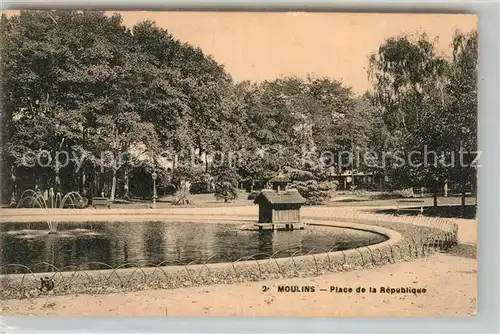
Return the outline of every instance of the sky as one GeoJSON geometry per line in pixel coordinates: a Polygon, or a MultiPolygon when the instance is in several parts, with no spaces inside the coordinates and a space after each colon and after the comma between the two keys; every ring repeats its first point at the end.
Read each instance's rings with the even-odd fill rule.
{"type": "Polygon", "coordinates": [[[130,26],[141,20],[148,19],[155,21],[159,26],[167,29],[178,39],[200,47],[204,52],[211,55],[220,63],[224,64],[226,69],[236,81],[244,80],[261,81],[287,75],[305,76],[309,73],[340,80],[353,89],[357,93],[363,93],[370,85],[367,74],[368,58],[370,54],[377,51],[379,46],[387,38],[405,33],[426,32],[432,40],[438,36],[441,52],[449,54],[454,30],[469,31],[476,28],[477,23],[475,15],[439,14],[389,14],[345,13],[271,13],[241,12],[122,12],[124,23],[130,26]]]}
{"type": "Polygon", "coordinates": [[[403,34],[426,33],[432,39],[438,38],[438,47],[442,53],[449,55],[453,33],[456,29],[467,32],[477,27],[477,19],[475,15],[454,14],[384,14],[362,13],[292,13],[240,12],[160,12],[130,11],[121,13],[125,25],[132,26],[141,20],[153,20],[159,26],[168,30],[179,40],[200,47],[206,54],[210,54],[217,62],[221,63],[236,81],[246,80],[255,81],[271,80],[277,77],[292,75],[304,77],[308,74],[328,77],[341,81],[355,92],[361,94],[371,86],[367,75],[368,58],[387,38],[403,34]]]}

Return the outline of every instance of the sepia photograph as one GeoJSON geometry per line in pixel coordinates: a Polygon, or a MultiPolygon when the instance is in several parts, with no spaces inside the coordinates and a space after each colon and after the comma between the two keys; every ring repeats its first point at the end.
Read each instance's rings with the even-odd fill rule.
{"type": "Polygon", "coordinates": [[[476,316],[477,309],[477,173],[481,166],[481,152],[477,149],[478,79],[477,16],[466,14],[354,13],[315,12],[4,10],[0,22],[1,125],[0,132],[0,310],[2,315],[63,316],[164,316],[383,317],[476,316]]]}

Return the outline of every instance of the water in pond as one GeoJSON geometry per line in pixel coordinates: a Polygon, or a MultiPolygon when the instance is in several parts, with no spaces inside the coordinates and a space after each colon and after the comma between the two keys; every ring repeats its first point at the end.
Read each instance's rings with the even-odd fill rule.
{"type": "Polygon", "coordinates": [[[74,266],[89,270],[106,268],[100,262],[115,267],[129,263],[142,266],[163,263],[169,265],[193,263],[204,263],[225,262],[253,255],[257,258],[268,258],[270,254],[280,251],[274,257],[283,257],[290,256],[298,250],[305,252],[320,252],[324,250],[342,250],[375,244],[387,240],[385,236],[364,231],[331,227],[307,226],[305,230],[283,231],[265,231],[247,230],[253,227],[253,223],[229,223],[153,222],[108,222],[58,223],[58,234],[48,234],[46,222],[38,223],[6,223],[0,224],[1,233],[0,237],[1,249],[0,257],[3,273],[26,272],[18,267],[5,265],[12,264],[21,264],[28,267],[34,272],[52,271],[46,263],[68,270],[74,270],[74,266]]]}

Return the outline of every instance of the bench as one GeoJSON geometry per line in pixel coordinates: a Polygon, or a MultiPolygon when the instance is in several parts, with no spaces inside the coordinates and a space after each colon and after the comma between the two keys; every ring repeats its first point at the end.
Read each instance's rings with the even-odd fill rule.
{"type": "MultiPolygon", "coordinates": [[[[420,208],[419,211],[420,211],[419,215],[423,215],[423,207],[425,203],[425,201],[420,199],[404,199],[402,200],[397,200],[397,211],[395,215],[399,215],[400,211],[400,204],[403,203],[416,203],[420,204],[420,208]]],[[[413,209],[408,209],[411,210],[413,209]]]]}
{"type": "Polygon", "coordinates": [[[99,207],[107,207],[108,209],[111,208],[111,201],[107,198],[99,197],[96,197],[92,198],[92,205],[94,209],[97,209],[99,207]]]}

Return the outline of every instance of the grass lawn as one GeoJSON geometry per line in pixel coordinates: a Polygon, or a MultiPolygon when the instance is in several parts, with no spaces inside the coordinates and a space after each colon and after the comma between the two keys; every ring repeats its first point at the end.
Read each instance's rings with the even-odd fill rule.
{"type": "MultiPolygon", "coordinates": [[[[189,205],[173,205],[173,202],[177,199],[173,196],[167,196],[159,197],[156,202],[156,208],[174,207],[178,208],[187,207],[221,207],[240,206],[253,205],[253,201],[247,199],[248,193],[242,191],[238,193],[238,197],[236,200],[226,203],[222,200],[216,200],[213,193],[207,194],[192,194],[188,196],[190,203],[189,205]]],[[[113,207],[120,208],[147,208],[151,206],[152,203],[150,199],[149,201],[118,201],[113,204],[113,207]]]]}
{"type": "MultiPolygon", "coordinates": [[[[380,207],[381,209],[373,212],[384,214],[395,214],[397,206],[401,207],[399,214],[410,215],[418,215],[421,204],[404,201],[411,200],[424,200],[424,216],[430,216],[452,218],[461,218],[474,219],[476,216],[476,201],[475,197],[466,197],[466,209],[464,215],[461,206],[461,196],[438,197],[438,208],[433,208],[433,198],[429,195],[412,199],[396,198],[381,199],[376,194],[369,194],[360,196],[352,193],[338,195],[328,202],[320,206],[331,207],[380,207]]],[[[156,208],[163,208],[174,207],[178,208],[187,207],[223,207],[246,206],[253,206],[253,200],[248,200],[248,193],[240,189],[236,200],[226,203],[224,201],[215,199],[214,194],[193,194],[189,195],[190,205],[173,205],[173,202],[177,199],[173,196],[164,196],[157,199],[156,208]]],[[[127,200],[117,199],[113,205],[116,208],[150,208],[152,204],[151,199],[143,200],[127,200]]],[[[8,207],[8,204],[2,207],[8,207]]]]}
{"type": "MultiPolygon", "coordinates": [[[[425,196],[422,198],[419,197],[406,199],[402,198],[380,199],[372,197],[362,197],[342,195],[336,197],[331,201],[324,205],[331,206],[336,206],[340,207],[345,206],[381,206],[392,206],[397,207],[399,202],[399,206],[408,206],[408,203],[403,202],[409,200],[424,200],[424,206],[433,206],[433,196],[425,196]]],[[[461,205],[461,197],[451,196],[447,197],[441,196],[438,199],[438,205],[461,205]]],[[[475,197],[466,197],[466,205],[474,205],[476,200],[475,197]]],[[[414,203],[409,205],[416,205],[414,203]]]]}
{"type": "MultiPolygon", "coordinates": [[[[464,208],[460,205],[442,205],[437,207],[429,206],[423,208],[423,215],[426,216],[448,218],[455,218],[476,219],[476,205],[466,205],[464,208]]],[[[395,209],[377,210],[374,212],[381,214],[394,214],[398,213],[401,215],[410,215],[415,216],[420,214],[420,207],[411,207],[398,210],[395,209]]]]}
{"type": "MultiPolygon", "coordinates": [[[[395,198],[385,199],[379,199],[373,196],[338,195],[330,201],[322,205],[328,207],[394,207],[390,209],[375,210],[376,213],[385,214],[395,214],[398,206],[403,207],[399,213],[406,215],[418,215],[420,207],[419,204],[405,201],[412,200],[424,200],[424,216],[430,216],[452,218],[461,218],[474,219],[476,215],[476,210],[475,205],[476,199],[473,197],[467,197],[465,214],[462,214],[461,202],[461,198],[457,196],[438,197],[438,207],[434,209],[432,196],[427,196],[422,198],[406,199],[399,199],[395,198]]],[[[213,194],[193,194],[189,196],[190,205],[175,205],[175,207],[216,207],[249,206],[254,205],[252,200],[247,200],[248,192],[240,191],[236,200],[226,203],[216,200],[213,194]]],[[[151,206],[151,201],[124,202],[119,201],[112,206],[119,208],[147,208],[151,206]]],[[[176,198],[172,196],[165,196],[157,199],[156,208],[174,207],[173,202],[176,198]]]]}

